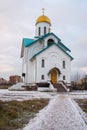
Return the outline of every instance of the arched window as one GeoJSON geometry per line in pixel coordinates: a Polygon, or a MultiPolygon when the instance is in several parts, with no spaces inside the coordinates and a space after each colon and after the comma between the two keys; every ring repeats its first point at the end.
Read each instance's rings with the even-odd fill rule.
{"type": "Polygon", "coordinates": [[[42,59],[42,68],[46,67],[45,66],[45,61],[46,60],[42,59]]]}
{"type": "Polygon", "coordinates": [[[48,46],[52,44],[54,41],[53,39],[49,39],[47,43],[48,46]]]}
{"type": "Polygon", "coordinates": [[[63,80],[66,80],[66,78],[64,74],[63,76],[63,80]]]}
{"type": "Polygon", "coordinates": [[[44,80],[44,75],[41,75],[41,79],[44,80]]]}
{"type": "Polygon", "coordinates": [[[41,28],[39,26],[38,30],[38,34],[40,37],[41,33],[41,28]]]}
{"type": "Polygon", "coordinates": [[[46,27],[44,27],[44,36],[46,33],[46,27]]]}
{"type": "Polygon", "coordinates": [[[63,60],[63,69],[65,69],[65,60],[63,60]]]}

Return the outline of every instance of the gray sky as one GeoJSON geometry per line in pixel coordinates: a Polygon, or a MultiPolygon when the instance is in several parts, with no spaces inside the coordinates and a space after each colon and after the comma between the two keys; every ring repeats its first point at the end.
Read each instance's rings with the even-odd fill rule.
{"type": "Polygon", "coordinates": [[[75,73],[83,74],[87,74],[87,0],[31,0],[33,1],[27,0],[0,0],[0,77],[7,78],[11,75],[18,74],[16,75],[21,75],[22,69],[22,61],[20,58],[21,46],[23,37],[33,38],[35,35],[35,22],[37,18],[41,15],[42,15],[41,9],[45,7],[45,15],[47,15],[51,20],[52,26],[52,30],[51,31],[56,34],[67,47],[72,51],[72,57],[73,55],[74,59],[72,62],[71,69],[72,75],[77,74],[75,73]]]}

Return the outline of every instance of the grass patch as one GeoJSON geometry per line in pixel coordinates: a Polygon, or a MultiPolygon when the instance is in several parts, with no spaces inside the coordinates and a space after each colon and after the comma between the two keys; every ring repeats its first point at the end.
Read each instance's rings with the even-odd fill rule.
{"type": "Polygon", "coordinates": [[[0,85],[0,89],[7,89],[12,85],[0,85]]]}
{"type": "Polygon", "coordinates": [[[23,124],[27,124],[29,121],[29,119],[33,118],[35,115],[37,113],[49,103],[49,100],[47,99],[35,99],[35,100],[19,101],[10,101],[6,102],[0,101],[0,130],[12,130],[16,129],[21,128],[25,125],[23,124]]]}
{"type": "Polygon", "coordinates": [[[87,113],[87,99],[77,99],[75,100],[85,113],[87,113]]]}

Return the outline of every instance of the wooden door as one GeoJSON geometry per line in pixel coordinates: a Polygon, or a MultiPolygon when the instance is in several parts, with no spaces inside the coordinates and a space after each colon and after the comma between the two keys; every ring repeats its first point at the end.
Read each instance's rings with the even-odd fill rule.
{"type": "Polygon", "coordinates": [[[53,84],[56,84],[57,82],[57,72],[54,68],[54,70],[52,70],[51,75],[51,80],[53,84]]]}

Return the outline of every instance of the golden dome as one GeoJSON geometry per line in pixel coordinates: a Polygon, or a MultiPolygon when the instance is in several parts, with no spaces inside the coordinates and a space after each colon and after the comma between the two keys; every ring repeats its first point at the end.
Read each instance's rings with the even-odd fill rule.
{"type": "Polygon", "coordinates": [[[43,15],[41,16],[39,16],[36,21],[36,24],[42,22],[46,22],[50,24],[51,26],[51,21],[50,20],[47,16],[43,15]]]}

